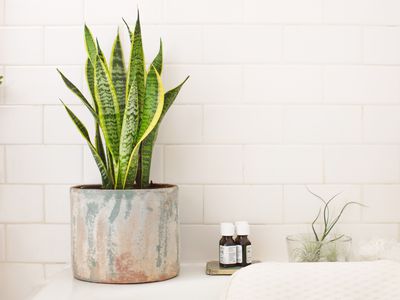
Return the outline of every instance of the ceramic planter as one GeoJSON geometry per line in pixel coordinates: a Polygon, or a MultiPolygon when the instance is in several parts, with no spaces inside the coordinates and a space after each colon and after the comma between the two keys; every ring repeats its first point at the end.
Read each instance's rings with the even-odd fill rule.
{"type": "Polygon", "coordinates": [[[179,235],[178,212],[178,187],[171,185],[155,185],[153,189],[113,190],[103,190],[98,186],[79,186],[71,188],[72,265],[75,278],[86,281],[106,283],[139,283],[165,280],[177,276],[179,272],[179,235]]]}

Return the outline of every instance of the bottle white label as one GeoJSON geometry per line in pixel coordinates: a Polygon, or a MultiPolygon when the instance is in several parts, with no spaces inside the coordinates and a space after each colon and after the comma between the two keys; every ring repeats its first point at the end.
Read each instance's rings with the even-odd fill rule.
{"type": "Polygon", "coordinates": [[[241,245],[237,245],[237,263],[242,263],[242,247],[241,245]]]}
{"type": "Polygon", "coordinates": [[[246,263],[250,264],[251,262],[252,264],[252,246],[250,245],[249,244],[246,248],[246,263]]]}
{"type": "Polygon", "coordinates": [[[237,247],[235,246],[220,246],[220,263],[225,264],[236,264],[237,260],[237,247]]]}

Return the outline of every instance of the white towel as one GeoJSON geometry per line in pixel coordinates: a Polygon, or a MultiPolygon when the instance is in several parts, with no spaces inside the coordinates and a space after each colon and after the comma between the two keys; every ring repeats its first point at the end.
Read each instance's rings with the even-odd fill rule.
{"type": "Polygon", "coordinates": [[[370,261],[372,262],[304,263],[260,263],[242,269],[233,275],[222,297],[225,300],[400,300],[400,263],[392,261],[370,261]]]}

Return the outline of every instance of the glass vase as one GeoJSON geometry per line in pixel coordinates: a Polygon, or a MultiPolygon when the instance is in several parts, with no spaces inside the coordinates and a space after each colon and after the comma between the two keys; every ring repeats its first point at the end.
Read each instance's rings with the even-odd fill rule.
{"type": "Polygon", "coordinates": [[[351,237],[344,235],[332,235],[327,237],[322,241],[317,241],[313,234],[298,234],[294,235],[288,236],[286,240],[289,259],[290,262],[342,262],[349,261],[351,253],[351,247],[352,241],[351,237]]]}

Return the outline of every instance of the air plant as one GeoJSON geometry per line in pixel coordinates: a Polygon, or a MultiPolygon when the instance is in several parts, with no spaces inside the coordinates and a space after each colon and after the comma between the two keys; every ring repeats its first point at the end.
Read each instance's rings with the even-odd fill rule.
{"type": "MultiPolygon", "coordinates": [[[[323,203],[323,207],[319,209],[318,213],[316,217],[313,221],[311,225],[314,236],[317,242],[323,242],[329,237],[331,232],[342,216],[346,208],[350,205],[354,205],[365,206],[358,202],[352,201],[345,203],[341,209],[339,213],[335,218],[331,219],[330,210],[329,206],[334,199],[341,194],[341,192],[336,194],[328,200],[326,200],[313,192],[308,188],[307,189],[310,193],[317,198],[323,203]],[[323,212],[323,230],[319,236],[315,228],[315,224],[320,217],[322,210],[323,212]]],[[[327,242],[333,242],[340,239],[344,237],[344,234],[333,238],[327,242]]]]}
{"type": "Polygon", "coordinates": [[[307,236],[297,240],[293,240],[292,238],[288,238],[288,242],[300,243],[300,247],[293,249],[291,255],[295,261],[302,262],[333,261],[337,261],[341,251],[346,251],[349,249],[343,249],[335,242],[339,241],[342,242],[351,241],[351,239],[343,234],[337,235],[331,233],[339,221],[347,207],[353,205],[365,206],[358,202],[352,201],[345,203],[335,217],[332,217],[330,207],[333,200],[342,193],[336,193],[334,196],[327,200],[307,188],[310,193],[322,202],[322,206],[319,210],[318,213],[311,224],[312,232],[313,232],[312,237],[307,236]],[[322,225],[322,229],[319,234],[315,227],[315,225],[322,215],[323,224],[322,225]]]}

